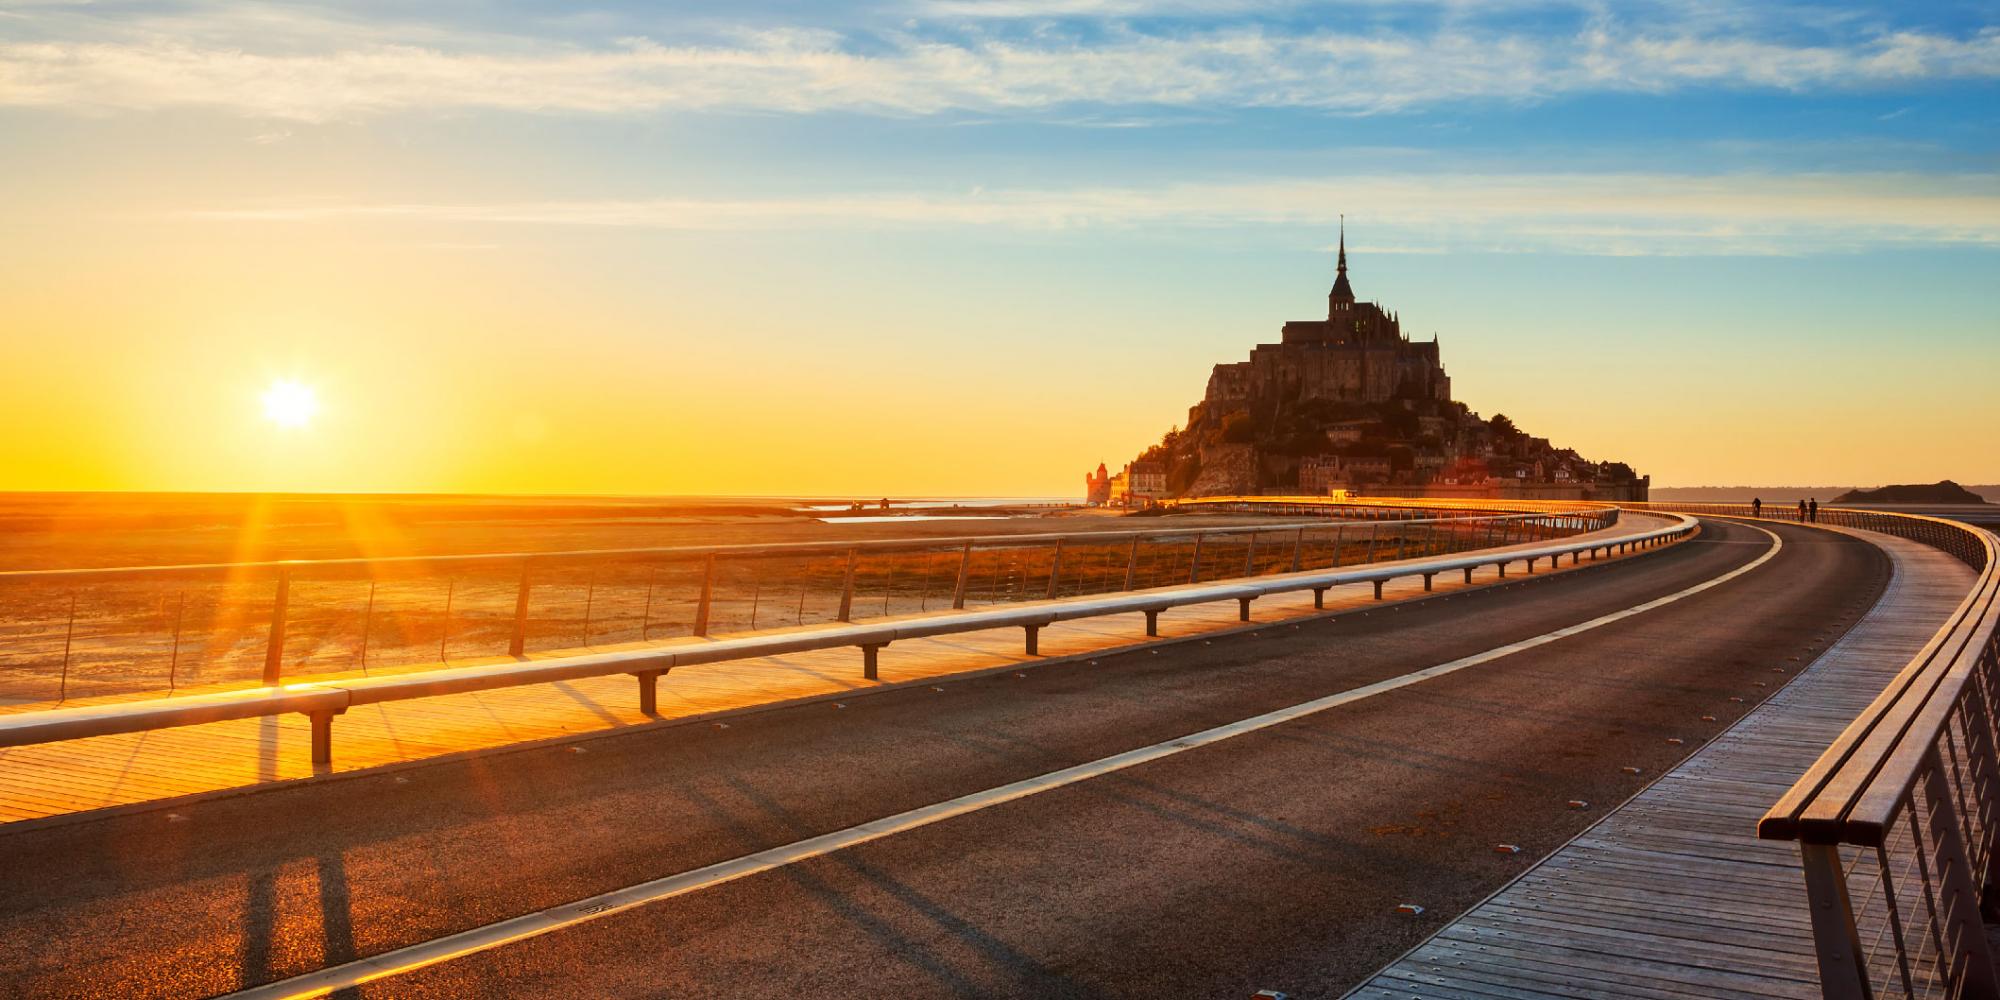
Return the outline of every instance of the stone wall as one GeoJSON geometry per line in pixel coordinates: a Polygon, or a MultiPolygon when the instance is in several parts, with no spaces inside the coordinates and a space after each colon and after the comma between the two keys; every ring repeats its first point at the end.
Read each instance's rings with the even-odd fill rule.
{"type": "Polygon", "coordinates": [[[1200,471],[1194,483],[1184,494],[1191,497],[1212,496],[1254,495],[1258,492],[1257,477],[1257,454],[1254,446],[1247,444],[1214,444],[1202,447],[1200,451],[1200,471]]]}

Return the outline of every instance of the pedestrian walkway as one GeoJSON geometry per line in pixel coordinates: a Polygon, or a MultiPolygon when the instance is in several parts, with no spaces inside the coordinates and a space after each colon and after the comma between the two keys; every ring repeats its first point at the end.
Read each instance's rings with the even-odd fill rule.
{"type": "Polygon", "coordinates": [[[1755,823],[1944,624],[1974,581],[1966,565],[1928,546],[1870,532],[1854,532],[1886,549],[1895,565],[1892,581],[1876,606],[1792,682],[1642,793],[1348,995],[1353,1000],[1527,1000],[1531,998],[1641,997],[1661,1000],[1819,998],[1820,992],[1802,871],[1796,844],[1757,840],[1755,823]]]}
{"type": "MultiPolygon", "coordinates": [[[[1009,628],[895,642],[880,651],[879,681],[864,680],[860,650],[847,647],[673,669],[659,684],[657,718],[640,713],[635,682],[623,675],[368,705],[338,717],[334,763],[316,768],[309,759],[309,725],[303,716],[289,715],[0,749],[0,824],[56,818],[86,812],[541,741],[575,739],[642,726],[694,722],[748,710],[854,695],[889,687],[965,677],[1030,663],[1111,653],[1155,643],[1259,627],[1317,615],[1310,592],[1265,597],[1253,603],[1251,625],[1240,622],[1235,600],[1177,608],[1159,616],[1160,639],[1147,639],[1143,613],[1062,621],[1040,630],[1040,656],[1024,655],[1020,628],[1009,628]]],[[[1618,525],[1572,539],[1616,539],[1660,527],[1669,521],[1655,516],[1628,513],[1618,525]]],[[[1326,609],[1336,610],[1374,603],[1370,585],[1340,587],[1326,594],[1326,609]]],[[[1383,591],[1388,602],[1422,596],[1422,581],[1413,577],[1390,581],[1383,591]]],[[[1436,577],[1436,590],[1447,592],[1468,586],[1456,572],[1436,577]]],[[[1476,570],[1471,587],[1497,582],[1494,569],[1476,570]]],[[[680,638],[654,647],[710,641],[680,638]]],[[[1541,542],[1494,549],[1533,548],[1541,542]]]]}

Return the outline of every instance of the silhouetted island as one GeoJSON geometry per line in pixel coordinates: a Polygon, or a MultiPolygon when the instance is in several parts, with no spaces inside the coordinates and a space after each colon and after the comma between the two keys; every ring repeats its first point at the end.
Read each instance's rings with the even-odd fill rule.
{"type": "Polygon", "coordinates": [[[1964,488],[1949,479],[1933,484],[1892,485],[1873,489],[1855,489],[1835,497],[1834,503],[1958,504],[1986,504],[1985,498],[1964,488]]]}
{"type": "Polygon", "coordinates": [[[1501,414],[1486,420],[1453,398],[1437,340],[1413,341],[1404,333],[1398,313],[1358,299],[1350,283],[1343,232],[1325,319],[1285,322],[1279,342],[1256,345],[1246,361],[1215,365],[1203,400],[1190,410],[1188,421],[1115,474],[1102,465],[1085,482],[1091,503],[1141,507],[1166,498],[1240,494],[1382,493],[1407,496],[1565,500],[1646,500],[1650,481],[1621,461],[1594,461],[1525,431],[1501,414]]]}

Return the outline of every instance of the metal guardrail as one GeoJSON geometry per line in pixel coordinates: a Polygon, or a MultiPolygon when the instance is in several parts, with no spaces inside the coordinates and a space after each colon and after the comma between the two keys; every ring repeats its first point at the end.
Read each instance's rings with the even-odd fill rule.
{"type": "Polygon", "coordinates": [[[1947,621],[1759,822],[1758,837],[1799,843],[1823,995],[1828,998],[2000,998],[2000,987],[1982,919],[2000,897],[2000,626],[2000,541],[1991,531],[1946,519],[1881,511],[1821,507],[1817,511],[1732,504],[1625,504],[1632,508],[1769,520],[1808,521],[1887,533],[1932,546],[1968,564],[1976,573],[1974,585],[1947,621]]]}
{"type": "MultiPolygon", "coordinates": [[[[1176,607],[1235,599],[1245,621],[1252,601],[1272,594],[1311,591],[1319,608],[1328,589],[1349,583],[1373,583],[1376,598],[1381,600],[1385,581],[1420,575],[1428,591],[1436,574],[1463,570],[1468,583],[1475,568],[1525,562],[1532,573],[1536,561],[1599,556],[1661,546],[1694,533],[1697,522],[1684,516],[1674,525],[1612,539],[1557,542],[1527,548],[1430,557],[1364,568],[1305,569],[1298,564],[1304,549],[1293,543],[1293,570],[1276,576],[1050,601],[1012,607],[963,610],[869,623],[845,623],[690,643],[497,664],[24,713],[0,716],[0,746],[13,746],[298,712],[311,719],[313,763],[331,762],[331,720],[354,705],[626,673],[637,679],[641,711],[654,715],[657,681],[674,667],[769,656],[808,650],[857,646],[863,653],[863,677],[875,679],[879,649],[898,640],[1009,627],[1024,629],[1026,653],[1036,655],[1039,630],[1054,622],[1121,613],[1144,612],[1148,635],[1157,635],[1158,614],[1176,607]]],[[[1556,530],[1556,521],[1608,525],[1617,515],[1613,510],[1585,519],[1531,515],[1401,522],[1427,525],[1437,538],[1469,528],[1498,531],[1556,530]]]]}
{"type": "MultiPolygon", "coordinates": [[[[1096,531],[782,543],[0,572],[0,701],[66,703],[75,695],[164,693],[222,682],[276,684],[298,675],[346,672],[631,641],[717,634],[1101,592],[1285,570],[1294,554],[1313,564],[1375,558],[1365,538],[1317,519],[1287,524],[1199,528],[1156,522],[1144,527],[1096,531]]],[[[1398,545],[1389,517],[1380,511],[1351,514],[1349,520],[1376,520],[1383,547],[1398,545]]],[[[1496,516],[1490,511],[1431,512],[1423,521],[1496,516]]]]}

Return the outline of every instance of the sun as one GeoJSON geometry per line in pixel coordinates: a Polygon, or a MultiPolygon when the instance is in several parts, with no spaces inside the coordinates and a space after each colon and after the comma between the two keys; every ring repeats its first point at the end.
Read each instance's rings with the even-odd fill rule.
{"type": "Polygon", "coordinates": [[[261,397],[265,415],[272,423],[285,428],[299,428],[309,423],[320,408],[316,394],[311,387],[300,382],[288,379],[280,379],[273,382],[261,397]]]}

